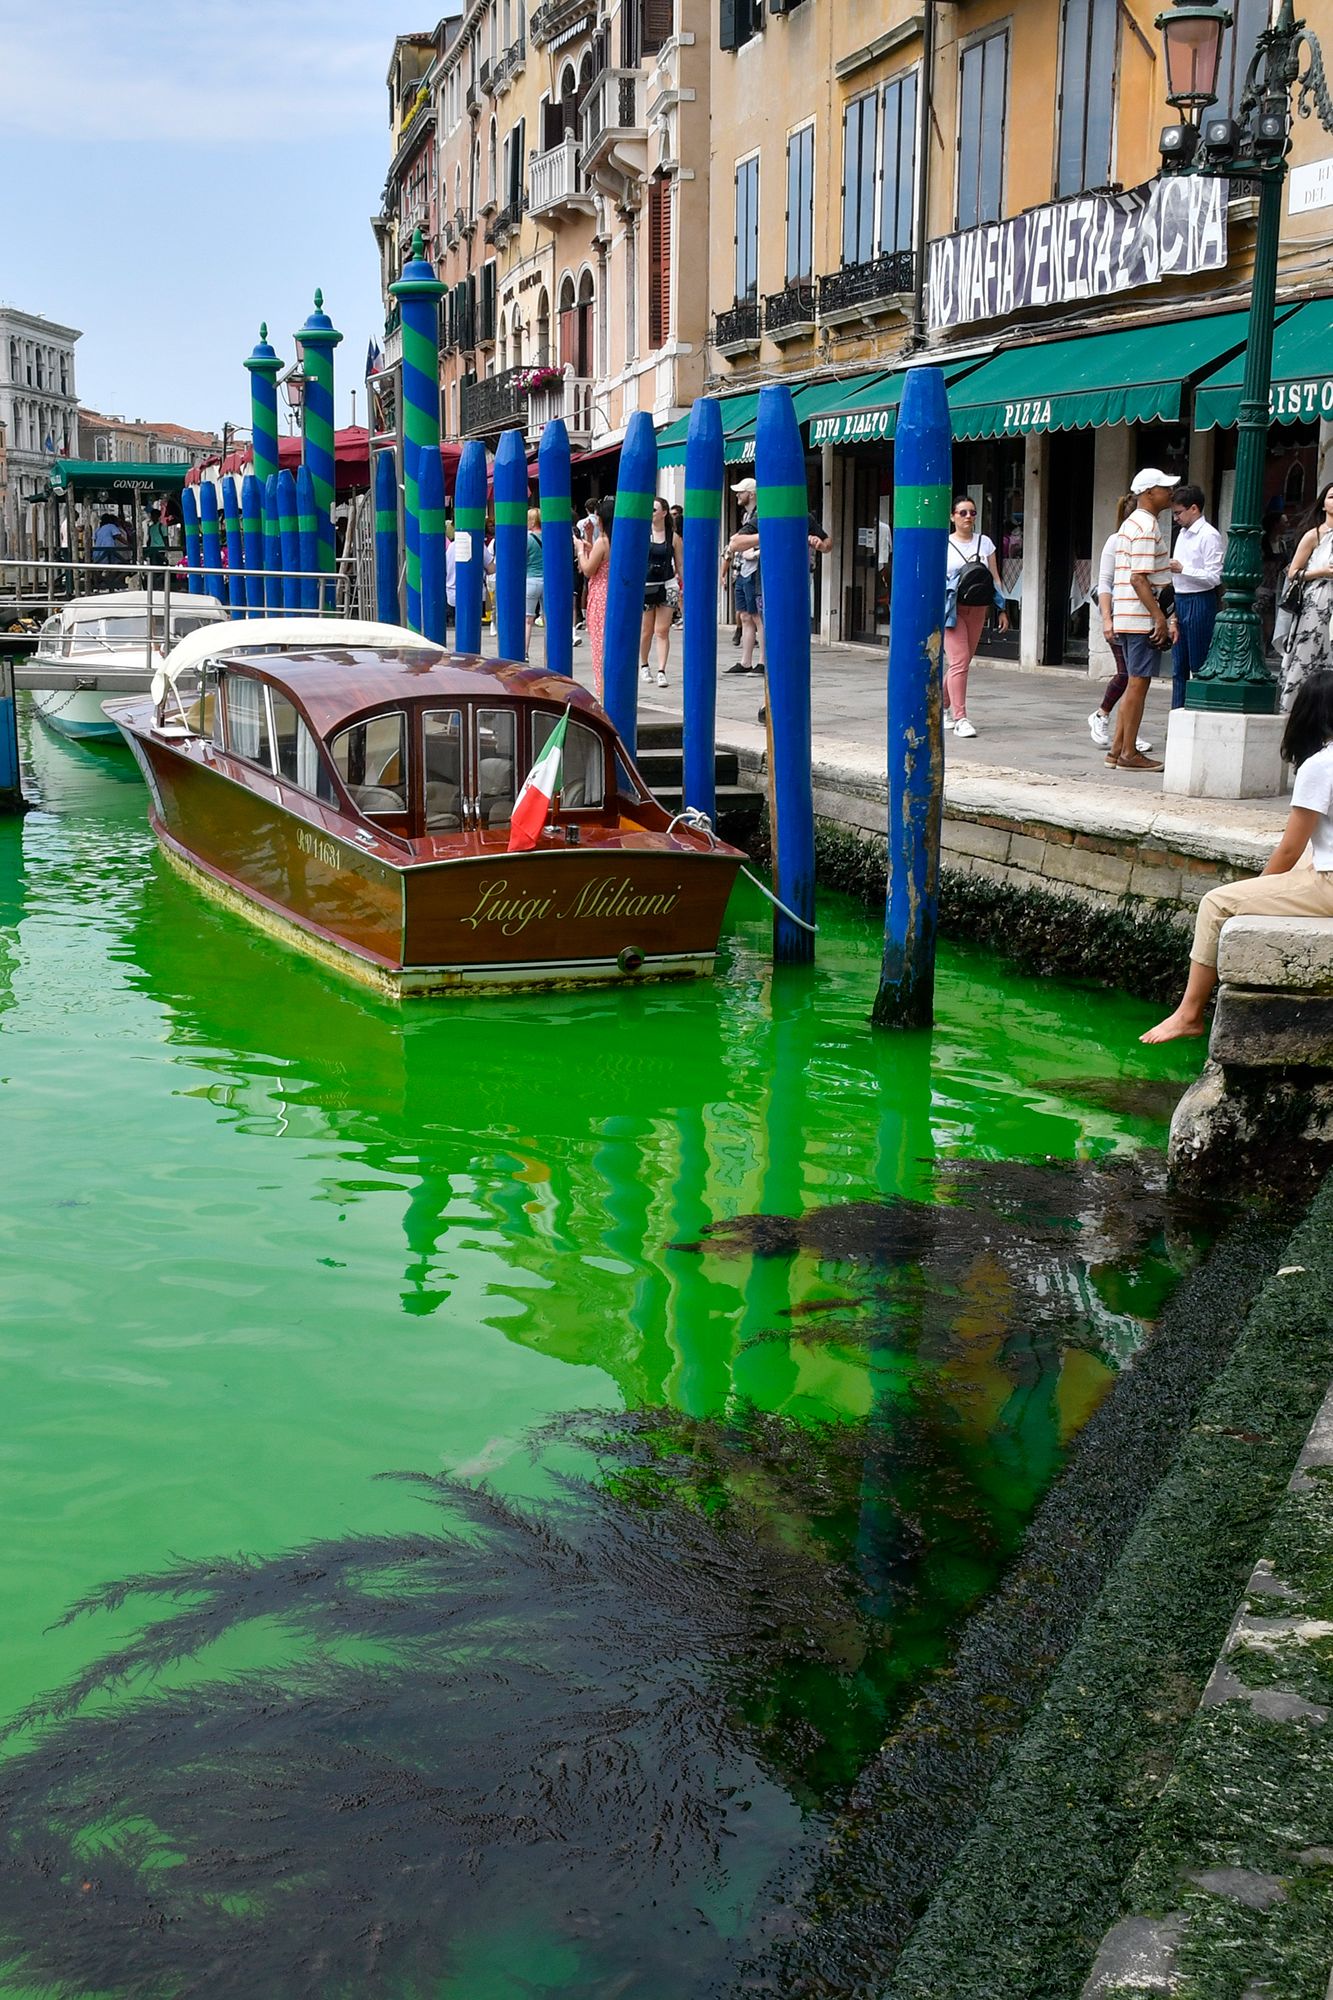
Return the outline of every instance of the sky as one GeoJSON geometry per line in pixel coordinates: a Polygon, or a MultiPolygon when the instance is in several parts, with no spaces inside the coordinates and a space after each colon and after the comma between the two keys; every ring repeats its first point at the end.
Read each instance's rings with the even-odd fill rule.
{"type": "Polygon", "coordinates": [[[350,422],[352,389],[363,422],[366,341],[382,331],[377,255],[368,219],[377,209],[391,151],[385,78],[396,34],[434,25],[436,0],[416,14],[397,0],[0,0],[4,102],[0,139],[0,301],[79,328],[75,365],[79,400],[101,411],[219,431],[224,421],[249,428],[249,379],[242,367],[263,319],[283,361],[293,359],[292,334],[311,311],[316,285],[344,341],[335,354],[337,423],[350,422]]]}

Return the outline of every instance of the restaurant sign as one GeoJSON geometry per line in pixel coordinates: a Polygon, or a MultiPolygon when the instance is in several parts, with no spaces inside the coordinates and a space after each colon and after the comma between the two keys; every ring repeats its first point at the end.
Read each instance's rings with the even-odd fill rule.
{"type": "Polygon", "coordinates": [[[931,331],[1009,314],[1017,310],[1113,296],[1175,276],[1222,269],[1227,259],[1227,183],[1215,176],[1165,177],[1116,195],[1093,194],[1035,208],[1015,217],[933,240],[929,252],[927,304],[931,331]]]}

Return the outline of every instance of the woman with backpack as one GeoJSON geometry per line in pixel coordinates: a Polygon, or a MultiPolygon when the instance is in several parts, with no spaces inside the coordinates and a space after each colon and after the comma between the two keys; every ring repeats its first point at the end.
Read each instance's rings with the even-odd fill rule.
{"type": "Polygon", "coordinates": [[[994,542],[977,528],[977,507],[971,496],[965,493],[954,496],[947,552],[946,601],[943,639],[946,663],[944,682],[944,724],[960,737],[973,738],[978,733],[966,714],[968,671],[977,651],[990,607],[996,607],[1000,631],[1009,629],[994,542]]]}

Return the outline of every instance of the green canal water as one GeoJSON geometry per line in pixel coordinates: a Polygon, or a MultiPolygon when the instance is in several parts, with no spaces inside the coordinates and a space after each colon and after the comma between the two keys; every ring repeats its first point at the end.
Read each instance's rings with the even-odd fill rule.
{"type": "Polygon", "coordinates": [[[1000,1574],[1077,1432],[1132,1356],[1199,1243],[1143,1184],[1136,1156],[1164,1139],[1169,1084],[1193,1073],[1198,1052],[1139,1050],[1148,1007],[1020,976],[974,952],[944,951],[934,1037],[870,1035],[879,943],[863,910],[826,897],[815,971],[773,975],[766,904],[741,885],[714,983],[603,994],[381,1006],[218,911],[164,870],[145,827],[145,796],[124,753],[65,746],[34,725],[25,739],[41,807],[0,825],[0,1106],[3,1110],[0,1711],[15,1723],[0,1761],[0,1994],[414,1997],[478,2000],[571,1993],[676,2000],[728,1992],[877,1744],[1000,1574]]]}

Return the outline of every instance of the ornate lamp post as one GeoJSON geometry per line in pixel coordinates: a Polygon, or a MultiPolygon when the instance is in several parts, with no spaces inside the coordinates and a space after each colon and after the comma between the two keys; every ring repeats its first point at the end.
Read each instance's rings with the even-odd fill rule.
{"type": "Polygon", "coordinates": [[[1197,173],[1258,184],[1259,207],[1238,435],[1233,507],[1222,581],[1223,601],[1205,664],[1189,681],[1186,709],[1272,716],[1277,691],[1266,661],[1255,599],[1261,576],[1262,483],[1267,439],[1282,190],[1290,141],[1292,88],[1302,118],[1316,111],[1325,130],[1333,131],[1333,102],[1325,82],[1320,45],[1294,13],[1293,0],[1279,0],[1268,28],[1259,34],[1235,117],[1206,115],[1215,101],[1223,30],[1232,24],[1230,12],[1205,0],[1180,0],[1156,18],[1164,40],[1169,102],[1184,114],[1184,123],[1164,128],[1160,143],[1164,171],[1197,173]]]}

